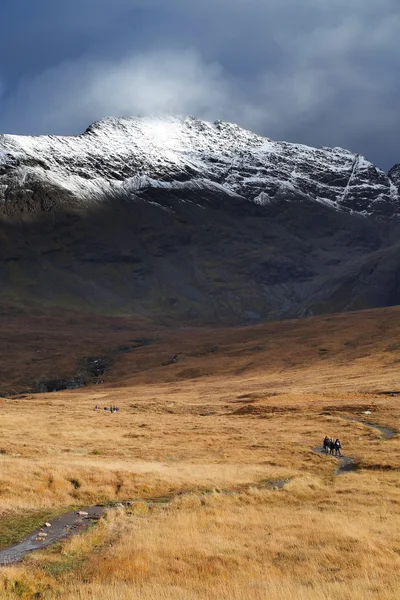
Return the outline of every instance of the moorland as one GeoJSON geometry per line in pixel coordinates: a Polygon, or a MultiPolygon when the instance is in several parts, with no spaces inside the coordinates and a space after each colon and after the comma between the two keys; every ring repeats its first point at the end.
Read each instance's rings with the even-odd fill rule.
{"type": "Polygon", "coordinates": [[[177,599],[194,600],[328,599],[340,596],[342,600],[398,599],[400,584],[400,516],[399,435],[387,439],[368,422],[399,431],[400,309],[395,307],[240,327],[167,327],[134,318],[91,316],[75,313],[43,317],[19,314],[2,316],[1,333],[0,546],[10,545],[55,515],[98,503],[111,505],[100,522],[83,533],[26,556],[21,563],[0,568],[0,597],[123,600],[177,599]],[[344,455],[354,459],[353,469],[338,475],[338,459],[314,452],[326,434],[341,438],[344,455]],[[82,387],[51,392],[55,381],[82,383],[82,387]],[[96,360],[101,362],[101,372],[92,370],[96,360]],[[117,414],[103,408],[118,405],[117,414]]]}

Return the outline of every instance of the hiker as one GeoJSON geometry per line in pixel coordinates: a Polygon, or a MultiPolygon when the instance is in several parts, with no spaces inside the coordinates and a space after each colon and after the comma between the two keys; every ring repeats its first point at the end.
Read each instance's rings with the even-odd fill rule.
{"type": "Polygon", "coordinates": [[[329,454],[333,456],[334,454],[335,446],[335,442],[333,438],[330,438],[330,445],[329,443],[330,450],[329,454]]]}
{"type": "Polygon", "coordinates": [[[335,456],[342,456],[341,451],[341,443],[339,439],[336,439],[334,443],[335,452],[335,456]]]}
{"type": "Polygon", "coordinates": [[[326,435],[323,441],[323,448],[325,452],[327,455],[330,448],[330,438],[327,436],[326,435]]]}
{"type": "Polygon", "coordinates": [[[95,410],[99,410],[99,405],[98,406],[96,403],[95,410]]]}

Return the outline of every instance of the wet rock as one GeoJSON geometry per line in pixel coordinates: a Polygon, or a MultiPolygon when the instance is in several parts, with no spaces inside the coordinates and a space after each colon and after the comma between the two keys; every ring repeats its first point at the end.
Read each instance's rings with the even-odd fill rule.
{"type": "Polygon", "coordinates": [[[174,355],[168,360],[162,363],[162,366],[167,366],[171,364],[177,363],[179,359],[179,354],[175,354],[177,355],[174,355]]]}
{"type": "Polygon", "coordinates": [[[44,393],[55,392],[68,389],[77,389],[85,386],[86,384],[85,380],[81,377],[66,377],[68,378],[57,379],[43,380],[38,382],[33,386],[32,393],[44,393]]]}
{"type": "Polygon", "coordinates": [[[114,361],[109,357],[104,355],[100,356],[88,357],[82,360],[80,364],[83,373],[88,376],[98,378],[103,375],[110,368],[114,361]]]}

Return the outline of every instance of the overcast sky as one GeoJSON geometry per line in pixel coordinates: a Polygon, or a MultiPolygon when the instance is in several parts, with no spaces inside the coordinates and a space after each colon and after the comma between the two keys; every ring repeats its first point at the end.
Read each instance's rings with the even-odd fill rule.
{"type": "Polygon", "coordinates": [[[106,116],[151,115],[166,113],[192,115],[204,118],[229,120],[272,138],[321,146],[343,146],[363,154],[385,169],[400,161],[400,0],[7,0],[0,3],[0,132],[29,134],[52,133],[73,134],[84,130],[93,121],[106,116]]]}

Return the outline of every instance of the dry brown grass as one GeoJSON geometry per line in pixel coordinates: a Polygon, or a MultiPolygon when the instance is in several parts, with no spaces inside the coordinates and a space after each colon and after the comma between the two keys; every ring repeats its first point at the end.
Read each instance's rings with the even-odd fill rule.
{"type": "Polygon", "coordinates": [[[378,504],[370,492],[370,476],[348,475],[329,484],[322,478],[306,475],[295,479],[286,490],[275,492],[250,489],[233,497],[217,493],[207,496],[190,495],[179,498],[166,508],[140,514],[118,511],[111,514],[98,527],[81,538],[77,537],[64,544],[62,551],[56,554],[42,553],[31,557],[24,568],[5,570],[4,576],[10,581],[23,581],[29,590],[43,590],[44,568],[57,573],[57,566],[79,565],[72,575],[67,568],[59,580],[49,579],[47,584],[54,595],[59,591],[64,599],[167,598],[280,599],[308,599],[341,597],[345,600],[377,598],[397,599],[400,582],[400,547],[397,534],[400,523],[399,511],[393,509],[400,501],[398,492],[384,474],[379,482],[386,494],[378,504]]]}
{"type": "MultiPolygon", "coordinates": [[[[188,489],[196,492],[176,498],[167,508],[148,511],[143,503],[133,510],[112,512],[97,528],[54,549],[30,556],[21,567],[1,569],[2,598],[54,597],[86,599],[259,599],[370,598],[394,599],[399,596],[400,547],[396,535],[399,529],[400,480],[399,435],[385,442],[379,433],[360,424],[344,420],[343,416],[365,419],[400,430],[398,396],[382,395],[382,391],[397,390],[397,366],[400,359],[400,310],[384,310],[231,330],[158,332],[159,343],[122,356],[106,378],[106,384],[79,390],[1,400],[0,510],[4,519],[34,510],[97,502],[167,495],[188,489]],[[334,478],[336,460],[311,453],[325,434],[341,437],[345,453],[357,458],[360,470],[334,478]],[[282,491],[256,490],[257,483],[292,478],[282,491]],[[95,404],[121,406],[119,414],[93,410],[95,404]],[[233,497],[219,492],[204,497],[200,490],[243,490],[233,497]],[[181,352],[177,363],[166,365],[168,357],[181,352]],[[371,409],[370,417],[360,414],[371,409]]],[[[118,332],[118,343],[126,342],[132,332],[118,332]]]]}

